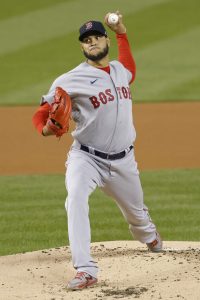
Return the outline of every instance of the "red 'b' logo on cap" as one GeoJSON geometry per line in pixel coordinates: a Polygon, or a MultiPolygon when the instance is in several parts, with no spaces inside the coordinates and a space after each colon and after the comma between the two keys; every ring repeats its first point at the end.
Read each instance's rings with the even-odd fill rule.
{"type": "Polygon", "coordinates": [[[86,30],[88,30],[92,28],[92,22],[90,22],[86,23],[85,27],[86,25],[86,30]]]}

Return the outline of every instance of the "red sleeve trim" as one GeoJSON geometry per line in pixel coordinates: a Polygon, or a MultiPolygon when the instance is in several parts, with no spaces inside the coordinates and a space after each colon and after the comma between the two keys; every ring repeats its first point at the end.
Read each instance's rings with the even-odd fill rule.
{"type": "Polygon", "coordinates": [[[110,73],[110,66],[108,65],[109,66],[98,68],[108,73],[109,75],[110,73]]]}
{"type": "Polygon", "coordinates": [[[134,81],[136,73],[136,66],[135,61],[131,52],[131,50],[126,33],[122,34],[116,34],[118,46],[119,56],[118,54],[118,59],[124,66],[126,68],[131,72],[132,76],[132,78],[130,82],[131,83],[134,81]]]}
{"type": "Polygon", "coordinates": [[[33,124],[39,133],[42,134],[43,127],[45,126],[47,120],[49,115],[49,110],[50,106],[46,101],[44,104],[39,107],[33,116],[32,120],[33,124]]]}

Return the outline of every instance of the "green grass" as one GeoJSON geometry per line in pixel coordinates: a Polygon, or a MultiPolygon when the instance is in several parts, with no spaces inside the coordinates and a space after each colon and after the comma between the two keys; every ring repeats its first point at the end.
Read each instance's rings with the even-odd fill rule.
{"type": "Polygon", "coordinates": [[[22,15],[27,13],[31,11],[35,11],[41,9],[43,9],[52,5],[55,5],[55,3],[59,3],[65,1],[65,2],[69,2],[71,0],[37,0],[31,1],[17,0],[17,3],[12,0],[7,0],[9,1],[3,1],[3,3],[1,3],[0,18],[0,20],[2,20],[13,17],[17,15],[22,15]]]}
{"type": "MultiPolygon", "coordinates": [[[[68,1],[47,0],[43,1],[10,0],[4,3],[0,13],[0,34],[1,38],[0,57],[1,72],[0,89],[1,96],[0,105],[37,105],[42,94],[47,92],[54,78],[79,64],[83,59],[77,39],[79,26],[88,19],[97,19],[102,20],[106,12],[120,9],[124,16],[124,21],[127,27],[131,46],[137,63],[137,76],[133,89],[134,101],[176,101],[199,100],[200,88],[200,62],[199,58],[200,48],[200,2],[196,0],[133,0],[119,0],[113,1],[101,0],[101,6],[96,9],[98,1],[84,0],[84,6],[82,0],[68,1]]],[[[110,33],[112,41],[112,46],[110,55],[112,59],[117,57],[117,52],[114,34],[110,33]]]]}
{"type": "MultiPolygon", "coordinates": [[[[0,176],[0,185],[1,194],[0,203],[0,255],[4,255],[21,252],[54,247],[68,244],[67,229],[67,223],[64,205],[66,194],[64,183],[64,177],[60,175],[38,176],[0,176]]],[[[166,240],[183,240],[200,241],[200,236],[199,229],[200,223],[199,214],[200,204],[199,200],[200,190],[200,170],[184,170],[143,172],[141,176],[145,197],[145,202],[148,206],[152,217],[165,241],[166,240]]],[[[129,232],[128,227],[119,210],[112,199],[105,196],[100,190],[96,190],[91,197],[90,202],[90,213],[92,232],[92,241],[119,240],[131,240],[132,236],[129,232]]]]}

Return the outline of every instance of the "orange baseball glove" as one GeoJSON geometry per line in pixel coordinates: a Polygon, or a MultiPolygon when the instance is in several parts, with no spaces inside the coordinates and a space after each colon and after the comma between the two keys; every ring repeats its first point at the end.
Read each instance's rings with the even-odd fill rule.
{"type": "Polygon", "coordinates": [[[50,107],[49,116],[47,120],[46,126],[56,137],[60,137],[69,130],[69,124],[71,117],[72,104],[70,96],[60,87],[57,87],[55,91],[54,101],[53,102],[50,107]]]}

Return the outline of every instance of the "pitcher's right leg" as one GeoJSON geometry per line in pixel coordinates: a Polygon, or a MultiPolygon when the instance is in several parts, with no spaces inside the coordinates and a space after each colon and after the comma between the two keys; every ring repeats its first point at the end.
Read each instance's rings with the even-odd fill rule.
{"type": "Polygon", "coordinates": [[[91,256],[90,251],[91,234],[90,232],[89,209],[88,201],[89,195],[93,192],[96,187],[99,180],[99,174],[95,168],[95,164],[90,161],[90,159],[80,153],[72,153],[69,158],[67,162],[66,183],[66,187],[68,192],[68,196],[66,200],[66,207],[68,219],[68,232],[73,264],[75,269],[80,273],[85,272],[95,278],[97,278],[98,267],[96,263],[91,256]]]}

